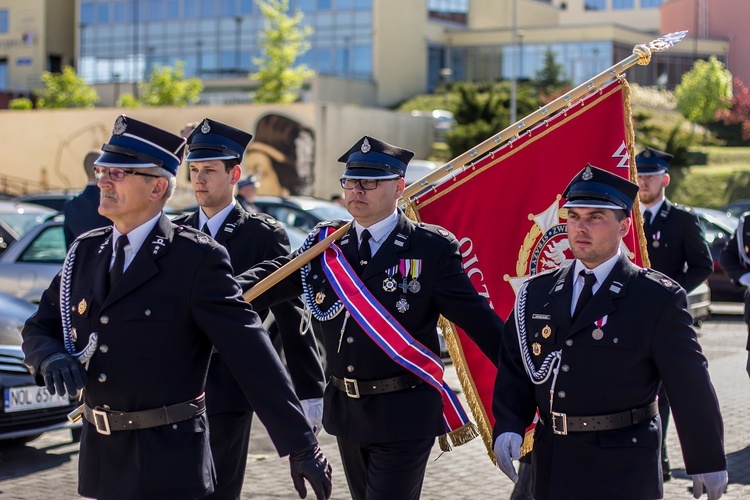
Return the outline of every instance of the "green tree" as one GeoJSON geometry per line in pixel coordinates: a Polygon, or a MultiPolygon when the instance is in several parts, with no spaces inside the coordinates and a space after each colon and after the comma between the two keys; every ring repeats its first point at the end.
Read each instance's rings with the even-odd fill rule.
{"type": "Polygon", "coordinates": [[[572,82],[565,74],[562,65],[557,63],[554,51],[548,46],[544,55],[543,65],[541,69],[536,72],[536,78],[532,80],[533,85],[538,89],[540,93],[547,96],[551,96],[557,94],[561,94],[564,89],[568,89],[572,86],[572,82]]]}
{"type": "Polygon", "coordinates": [[[60,74],[56,74],[44,71],[40,77],[45,87],[37,92],[38,98],[37,107],[41,109],[86,108],[93,108],[100,98],[96,91],[91,87],[87,85],[82,77],[78,76],[75,70],[69,66],[65,66],[60,74]]]}
{"type": "Polygon", "coordinates": [[[200,78],[185,78],[184,61],[177,61],[175,67],[163,66],[155,66],[147,81],[139,85],[140,93],[140,98],[136,99],[130,94],[123,94],[119,101],[120,105],[124,107],[139,107],[140,105],[153,107],[164,106],[181,107],[199,102],[199,93],[205,88],[200,78]]]}
{"type": "Polygon", "coordinates": [[[289,0],[256,0],[265,20],[263,30],[260,34],[261,57],[252,59],[259,70],[249,76],[260,83],[253,101],[257,103],[290,103],[298,100],[300,90],[306,80],[315,74],[307,65],[294,65],[296,60],[311,48],[307,39],[313,30],[309,27],[299,27],[304,15],[301,11],[292,16],[288,15],[289,0]]]}
{"type": "Polygon", "coordinates": [[[706,124],[716,120],[717,112],[731,107],[732,91],[732,76],[722,63],[712,55],[708,61],[699,60],[694,63],[693,68],[682,76],[681,83],[675,88],[675,95],[677,99],[677,108],[687,120],[695,124],[706,124]]]}

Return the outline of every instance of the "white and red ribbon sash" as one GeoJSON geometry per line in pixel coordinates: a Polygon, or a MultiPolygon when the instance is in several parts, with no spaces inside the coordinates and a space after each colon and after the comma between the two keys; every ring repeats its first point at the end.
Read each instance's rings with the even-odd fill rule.
{"type": "MultiPolygon", "coordinates": [[[[470,422],[455,393],[443,379],[443,364],[439,357],[411,336],[368,290],[346,260],[338,246],[333,244],[321,256],[322,267],[335,292],[350,314],[370,338],[395,362],[423,380],[440,392],[444,403],[443,416],[447,433],[456,430],[470,422]]],[[[320,232],[320,240],[325,239],[335,228],[323,228],[320,232]]]]}

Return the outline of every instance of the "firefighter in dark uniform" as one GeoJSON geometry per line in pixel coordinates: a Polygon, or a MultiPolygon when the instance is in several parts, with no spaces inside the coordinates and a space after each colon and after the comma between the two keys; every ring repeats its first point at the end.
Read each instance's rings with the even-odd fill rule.
{"type": "MultiPolygon", "coordinates": [[[[328,262],[323,254],[252,302],[272,302],[305,293],[306,306],[311,310],[313,326],[321,328],[328,359],[330,382],[326,388],[323,421],[326,431],[336,436],[351,494],[355,500],[419,499],[428,457],[436,436],[445,434],[443,393],[402,364],[403,359],[387,350],[398,340],[391,336],[400,324],[401,332],[433,360],[439,355],[439,339],[436,326],[440,313],[463,328],[494,363],[496,359],[503,322],[474,288],[463,269],[457,239],[441,227],[411,221],[396,206],[405,185],[404,174],[413,153],[365,135],[338,160],[347,164],[341,181],[347,208],[354,218],[352,228],[336,245],[342,254],[331,253],[339,260],[328,262]]],[[[252,269],[237,278],[245,290],[294,256],[290,255],[252,269]]],[[[319,225],[308,237],[308,243],[314,240],[337,223],[319,225]]]]}
{"type": "MultiPolygon", "coordinates": [[[[187,138],[187,161],[194,194],[200,207],[195,213],[174,218],[173,223],[200,229],[209,234],[228,251],[235,274],[241,273],[256,263],[290,253],[288,237],[281,225],[268,215],[248,212],[233,198],[233,189],[240,179],[242,154],[253,135],[207,118],[187,138]]],[[[235,499],[240,497],[244,478],[253,413],[250,404],[220,353],[214,352],[211,358],[206,387],[206,401],[209,420],[211,447],[217,474],[217,485],[214,493],[206,498],[235,499]]],[[[325,382],[315,339],[312,334],[300,334],[302,302],[298,299],[276,305],[272,309],[280,332],[286,358],[286,365],[308,421],[316,431],[321,428],[323,397],[325,382]]],[[[263,321],[269,311],[258,311],[263,321]]]]}
{"type": "Polygon", "coordinates": [[[632,264],[620,248],[623,237],[633,228],[630,214],[639,186],[621,177],[588,165],[565,188],[568,238],[575,260],[553,271],[532,276],[519,289],[517,300],[503,333],[493,403],[496,421],[494,451],[501,469],[512,481],[518,479],[511,459],[518,458],[524,430],[531,423],[538,408],[541,417],[534,434],[533,471],[534,499],[662,499],[663,489],[660,456],[661,430],[656,399],[661,380],[669,393],[688,474],[692,474],[696,495],[707,488],[709,500],[721,497],[728,480],[723,445],[723,425],[719,406],[687,308],[685,290],[664,274],[632,264]]]}
{"type": "Polygon", "coordinates": [[[746,371],[750,377],[750,224],[747,223],[750,216],[750,212],[746,212],[741,215],[739,225],[729,241],[728,240],[721,252],[720,257],[720,266],[727,276],[738,286],[745,286],[744,300],[745,304],[744,311],[744,321],[749,325],[748,330],[748,340],[745,349],[749,351],[746,367],[746,371]]]}
{"type": "Polygon", "coordinates": [[[97,212],[100,200],[100,191],[94,173],[94,163],[100,155],[101,151],[91,151],[85,156],[83,165],[87,178],[87,184],[82,192],[63,206],[63,212],[65,216],[63,224],[63,230],[67,249],[69,248],[75,238],[88,231],[97,228],[111,225],[111,221],[97,212]]]}
{"type": "Polygon", "coordinates": [[[255,175],[251,174],[237,183],[237,192],[236,199],[245,210],[246,211],[252,213],[261,212],[254,203],[255,197],[260,184],[255,175]]]}
{"type": "Polygon", "coordinates": [[[113,135],[95,164],[102,196],[99,210],[115,224],[83,234],[72,244],[62,271],[44,293],[38,310],[24,326],[22,347],[31,373],[54,394],[74,394],[83,387],[83,427],[79,459],[79,494],[100,499],[197,498],[213,492],[215,480],[203,391],[213,345],[229,366],[256,412],[264,421],[280,456],[289,454],[293,481],[300,495],[305,494],[305,477],[321,499],[331,495],[330,468],[318,445],[288,378],[256,313],[241,297],[226,250],[200,231],[171,223],[162,210],[175,188],[175,175],[184,153],[185,139],[123,115],[116,120],[113,135]]]}
{"type": "MultiPolygon", "coordinates": [[[[646,237],[650,267],[665,274],[677,282],[689,293],[708,278],[713,270],[713,262],[698,218],[690,207],[674,204],[666,198],[665,191],[670,182],[669,168],[673,155],[647,147],[636,156],[636,161],[640,207],[644,223],[644,233],[646,237]]],[[[671,479],[670,463],[667,448],[667,433],[670,416],[670,408],[666,392],[662,386],[659,392],[659,411],[662,424],[662,467],[664,481],[671,479]]]]}

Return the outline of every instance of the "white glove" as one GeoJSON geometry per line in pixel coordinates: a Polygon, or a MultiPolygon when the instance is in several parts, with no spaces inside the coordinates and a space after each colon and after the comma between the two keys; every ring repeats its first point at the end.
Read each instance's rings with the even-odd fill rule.
{"type": "Polygon", "coordinates": [[[512,460],[520,458],[520,448],[524,438],[520,435],[512,432],[506,432],[499,435],[494,444],[493,450],[500,469],[515,484],[518,480],[518,475],[514,466],[512,460]]]}
{"type": "Polygon", "coordinates": [[[744,273],[738,280],[739,283],[747,287],[750,287],[750,273],[744,273]]]}
{"type": "Polygon", "coordinates": [[[323,398],[311,398],[300,401],[305,416],[309,424],[316,436],[319,434],[322,428],[323,408],[323,398]]]}
{"type": "Polygon", "coordinates": [[[701,474],[696,474],[692,476],[693,480],[693,496],[696,500],[701,497],[705,486],[708,500],[718,500],[723,494],[728,483],[728,474],[726,470],[720,471],[701,474]]]}

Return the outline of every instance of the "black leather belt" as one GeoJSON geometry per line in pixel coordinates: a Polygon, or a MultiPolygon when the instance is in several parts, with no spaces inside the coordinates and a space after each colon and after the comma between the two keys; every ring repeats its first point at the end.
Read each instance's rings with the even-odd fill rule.
{"type": "Polygon", "coordinates": [[[550,415],[540,414],[540,421],[545,425],[550,426],[555,434],[566,435],[570,432],[581,432],[609,430],[623,428],[638,424],[652,418],[658,414],[658,403],[655,401],[641,408],[631,410],[607,415],[589,416],[570,416],[564,413],[560,413],[554,412],[550,415]]]}
{"type": "Polygon", "coordinates": [[[123,412],[97,407],[92,409],[88,405],[84,405],[84,417],[95,426],[98,433],[108,435],[115,431],[145,429],[188,420],[205,412],[205,393],[190,401],[154,409],[135,412],[123,412]]]}
{"type": "Polygon", "coordinates": [[[353,379],[331,376],[331,382],[334,387],[344,392],[351,398],[358,398],[363,396],[379,394],[403,390],[424,383],[423,379],[411,374],[407,374],[401,376],[379,380],[365,381],[353,379]]]}

